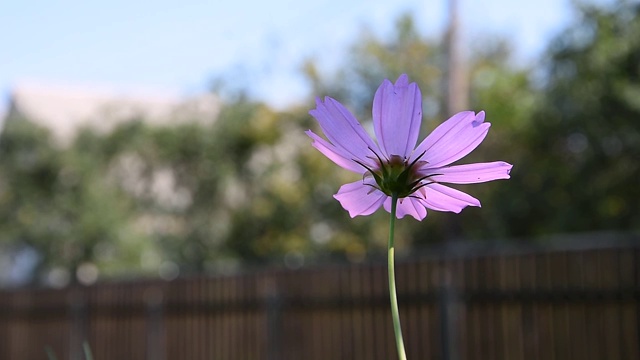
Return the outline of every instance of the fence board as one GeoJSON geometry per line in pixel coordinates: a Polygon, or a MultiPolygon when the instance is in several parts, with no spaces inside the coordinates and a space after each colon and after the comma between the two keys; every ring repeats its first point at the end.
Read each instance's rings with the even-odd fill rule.
{"type": "MultiPolygon", "coordinates": [[[[96,359],[246,359],[267,360],[330,359],[396,359],[388,297],[386,264],[382,263],[316,266],[293,271],[274,269],[224,276],[183,278],[168,282],[148,280],[61,289],[22,289],[0,291],[0,359],[46,359],[45,348],[50,347],[60,359],[82,359],[82,342],[89,341],[96,359]]],[[[454,360],[461,359],[558,359],[640,359],[640,241],[635,238],[620,244],[551,249],[494,249],[481,251],[446,248],[397,261],[397,282],[401,316],[409,358],[454,360]]]]}

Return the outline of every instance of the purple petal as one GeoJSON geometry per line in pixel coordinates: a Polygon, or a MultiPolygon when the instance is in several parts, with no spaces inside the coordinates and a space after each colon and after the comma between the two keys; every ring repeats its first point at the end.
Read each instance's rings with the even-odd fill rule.
{"type": "MultiPolygon", "coordinates": [[[[396,211],[396,217],[399,219],[403,218],[406,215],[410,215],[419,221],[423,220],[427,215],[427,211],[425,205],[421,199],[411,197],[407,197],[398,200],[396,211]]],[[[387,212],[391,213],[391,199],[389,196],[384,203],[384,207],[387,212]]]]}
{"type": "Polygon", "coordinates": [[[476,115],[472,112],[468,111],[456,114],[436,128],[416,149],[413,154],[413,158],[425,153],[422,159],[428,162],[430,167],[438,167],[450,164],[462,158],[472,151],[483,141],[487,134],[491,123],[484,123],[484,112],[481,112],[476,115]]]}
{"type": "Polygon", "coordinates": [[[443,182],[459,184],[479,183],[501,179],[510,179],[509,175],[512,165],[501,161],[495,161],[497,162],[479,163],[453,166],[434,169],[427,169],[430,174],[442,174],[440,175],[432,176],[431,179],[438,182],[443,182]]]}
{"type": "Polygon", "coordinates": [[[352,218],[359,215],[369,215],[376,211],[384,202],[387,197],[384,193],[370,186],[373,180],[369,179],[363,180],[343,185],[334,196],[341,204],[344,209],[347,210],[352,218]]]}
{"type": "Polygon", "coordinates": [[[350,159],[349,154],[347,154],[341,149],[334,146],[333,145],[317,135],[310,130],[305,132],[313,141],[312,145],[323,154],[339,166],[343,168],[363,175],[367,170],[363,167],[350,159]]]}
{"type": "Polygon", "coordinates": [[[324,104],[320,99],[316,99],[316,109],[310,111],[309,114],[316,118],[324,134],[331,143],[345,154],[349,154],[349,158],[358,160],[375,167],[375,163],[369,158],[374,155],[371,151],[379,151],[378,147],[351,113],[341,104],[337,101],[329,97],[325,97],[324,104]]]}
{"type": "Polygon", "coordinates": [[[419,133],[422,117],[421,91],[415,83],[408,84],[408,75],[402,74],[394,84],[385,79],[376,92],[374,97],[372,113],[375,133],[382,152],[388,159],[392,155],[398,155],[404,158],[408,157],[414,149],[419,133]]]}
{"type": "Polygon", "coordinates": [[[428,208],[439,211],[448,211],[458,213],[464,208],[468,206],[476,206],[480,207],[480,201],[471,196],[461,191],[439,184],[431,184],[424,187],[419,190],[425,197],[423,200],[428,208]]]}

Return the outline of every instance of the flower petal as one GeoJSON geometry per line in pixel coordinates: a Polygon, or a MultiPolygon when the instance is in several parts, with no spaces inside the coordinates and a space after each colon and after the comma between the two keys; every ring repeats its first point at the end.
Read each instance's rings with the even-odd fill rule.
{"type": "MultiPolygon", "coordinates": [[[[423,220],[427,215],[427,210],[424,204],[421,199],[411,197],[407,197],[398,200],[396,211],[396,217],[399,219],[403,218],[406,215],[410,215],[419,221],[423,220]]],[[[384,203],[384,207],[387,212],[391,213],[391,199],[389,196],[384,203]]]]}
{"type": "Polygon", "coordinates": [[[428,208],[439,211],[449,211],[457,213],[461,212],[462,209],[468,206],[481,206],[479,200],[463,192],[440,184],[431,184],[424,187],[419,190],[426,198],[422,199],[428,208]]]}
{"type": "Polygon", "coordinates": [[[388,196],[375,188],[371,187],[371,178],[343,185],[334,196],[341,204],[344,209],[347,210],[352,218],[359,215],[369,215],[376,211],[384,202],[388,196]]]}
{"type": "Polygon", "coordinates": [[[374,97],[372,113],[375,133],[382,152],[388,160],[392,154],[406,158],[410,155],[416,144],[422,120],[422,103],[421,92],[416,83],[408,84],[408,75],[404,74],[397,79],[395,85],[386,79],[377,90],[374,97]]]}
{"type": "Polygon", "coordinates": [[[344,154],[349,154],[351,159],[356,159],[372,167],[376,166],[376,162],[370,158],[375,155],[371,151],[379,152],[378,146],[373,141],[353,115],[341,104],[336,100],[326,96],[324,103],[320,99],[316,99],[316,109],[311,110],[309,114],[316,118],[324,134],[333,145],[342,150],[344,154]]]}
{"type": "Polygon", "coordinates": [[[352,160],[347,153],[346,153],[341,149],[328,142],[310,130],[305,132],[313,141],[312,145],[329,159],[339,166],[343,168],[363,175],[367,170],[363,167],[352,160]]]}
{"type": "MultiPolygon", "coordinates": [[[[435,174],[440,174],[431,177],[430,179],[439,182],[443,182],[459,184],[479,183],[501,179],[510,179],[509,175],[512,165],[502,161],[495,161],[497,162],[477,163],[453,166],[434,169],[428,169],[428,173],[435,174]]],[[[428,175],[426,172],[424,175],[428,175]]]]}
{"type": "Polygon", "coordinates": [[[476,115],[471,111],[467,111],[456,114],[436,128],[432,133],[427,136],[414,152],[412,158],[419,156],[423,153],[425,153],[422,159],[428,162],[430,167],[438,167],[450,164],[460,159],[465,156],[473,150],[483,141],[487,134],[491,123],[484,123],[484,112],[481,112],[476,115]]]}

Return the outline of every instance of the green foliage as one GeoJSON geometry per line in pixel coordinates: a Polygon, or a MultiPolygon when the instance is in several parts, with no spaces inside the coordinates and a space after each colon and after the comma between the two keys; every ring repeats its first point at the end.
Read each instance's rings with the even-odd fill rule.
{"type": "Polygon", "coordinates": [[[618,230],[640,230],[640,214],[638,181],[640,174],[640,129],[638,121],[640,117],[640,9],[637,5],[620,5],[610,10],[587,7],[580,8],[580,16],[575,25],[558,37],[549,48],[548,68],[543,98],[532,117],[534,126],[526,130],[526,136],[520,136],[525,151],[521,160],[522,168],[514,178],[518,191],[503,195],[511,198],[501,216],[508,222],[511,235],[526,235],[565,231],[618,230]]]}
{"type": "MultiPolygon", "coordinates": [[[[362,122],[370,122],[373,93],[385,77],[394,80],[402,71],[408,73],[412,81],[416,81],[422,90],[424,119],[422,132],[424,137],[447,118],[442,113],[444,101],[443,90],[444,45],[436,41],[423,38],[418,33],[411,16],[405,15],[397,21],[395,33],[386,40],[376,38],[366,33],[353,49],[351,56],[340,70],[332,76],[321,77],[313,71],[314,67],[307,65],[307,73],[317,89],[347,104],[362,122]]],[[[491,40],[474,47],[469,65],[471,110],[486,110],[488,120],[493,124],[492,130],[482,145],[460,163],[504,160],[518,165],[518,160],[524,150],[520,148],[521,141],[516,134],[525,134],[530,125],[530,115],[536,103],[538,96],[530,80],[530,70],[513,66],[509,46],[502,40],[491,40]]],[[[466,208],[462,214],[430,212],[427,219],[422,222],[416,222],[411,219],[404,221],[397,228],[401,250],[409,245],[442,241],[453,236],[472,238],[486,238],[505,235],[509,233],[498,215],[503,201],[494,195],[497,188],[512,185],[503,181],[494,183],[466,186],[454,186],[479,198],[484,208],[466,208]]],[[[345,231],[357,231],[352,237],[373,239],[362,246],[374,251],[381,248],[385,240],[383,236],[386,219],[377,215],[344,223],[345,231]]]]}
{"type": "MultiPolygon", "coordinates": [[[[0,139],[0,243],[33,248],[40,257],[32,279],[38,281],[57,268],[73,274],[86,263],[97,265],[102,274],[115,275],[156,273],[167,263],[176,264],[184,273],[217,270],[240,261],[258,263],[291,261],[305,256],[346,258],[357,262],[369,254],[385,251],[388,231],[388,214],[381,211],[367,217],[351,219],[332,196],[343,183],[359,180],[359,176],[340,169],[312,147],[303,132],[309,128],[319,130],[307,111],[314,106],[311,99],[302,107],[278,112],[245,96],[230,97],[213,124],[192,123],[158,127],[139,121],[127,122],[104,136],[84,129],[69,148],[54,146],[47,132],[23,119],[8,121],[0,139]]],[[[510,181],[457,187],[482,200],[483,208],[466,208],[460,215],[431,211],[425,221],[404,220],[395,229],[399,252],[421,243],[442,241],[454,234],[467,238],[493,238],[594,230],[639,230],[640,132],[637,121],[640,115],[640,26],[637,7],[626,6],[611,10],[583,8],[579,21],[552,44],[545,67],[535,69],[537,75],[546,71],[545,81],[536,88],[532,83],[533,70],[513,65],[508,44],[497,40],[476,47],[469,65],[471,110],[485,110],[493,127],[484,143],[461,163],[502,160],[515,164],[510,181]]],[[[399,18],[395,32],[385,41],[365,31],[338,73],[321,75],[312,61],[305,63],[305,72],[318,96],[329,95],[346,104],[362,122],[370,122],[372,95],[384,77],[392,79],[405,72],[422,87],[424,108],[424,135],[441,122],[443,52],[441,43],[420,36],[410,16],[399,18]]]]}
{"type": "Polygon", "coordinates": [[[83,263],[108,261],[117,256],[124,264],[132,252],[126,250],[136,236],[135,231],[128,227],[127,219],[131,209],[123,192],[102,177],[103,162],[99,160],[101,151],[93,147],[95,136],[85,132],[80,135],[73,149],[62,150],[52,146],[47,132],[24,120],[16,120],[7,122],[0,142],[0,220],[2,231],[1,238],[3,242],[26,245],[37,251],[42,256],[33,276],[44,276],[47,270],[60,267],[73,274],[83,263]]]}
{"type": "Polygon", "coordinates": [[[395,80],[401,73],[407,73],[411,79],[419,84],[425,99],[431,107],[425,108],[424,114],[429,118],[437,114],[442,100],[441,92],[443,59],[442,45],[437,41],[426,39],[419,34],[411,15],[406,14],[397,19],[394,33],[386,40],[378,37],[365,29],[356,43],[352,46],[351,51],[341,69],[333,76],[321,75],[312,61],[308,61],[304,67],[305,74],[312,84],[314,96],[331,96],[349,107],[359,119],[365,120],[371,116],[371,106],[374,92],[385,78],[395,80]]]}

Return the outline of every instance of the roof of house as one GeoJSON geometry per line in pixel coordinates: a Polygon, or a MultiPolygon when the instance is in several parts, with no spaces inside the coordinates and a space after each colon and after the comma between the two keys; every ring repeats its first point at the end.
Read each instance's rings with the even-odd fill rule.
{"type": "Polygon", "coordinates": [[[10,103],[6,118],[15,118],[26,119],[51,130],[54,140],[67,145],[74,137],[79,128],[90,127],[98,131],[108,131],[120,123],[134,119],[138,119],[155,125],[169,125],[178,123],[193,122],[209,123],[214,121],[218,114],[220,107],[219,98],[212,94],[206,94],[190,97],[185,97],[172,94],[152,93],[148,91],[119,91],[91,86],[32,83],[18,83],[12,90],[9,99],[10,103]]]}

